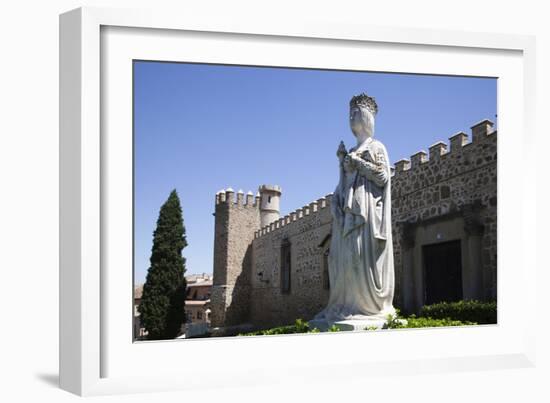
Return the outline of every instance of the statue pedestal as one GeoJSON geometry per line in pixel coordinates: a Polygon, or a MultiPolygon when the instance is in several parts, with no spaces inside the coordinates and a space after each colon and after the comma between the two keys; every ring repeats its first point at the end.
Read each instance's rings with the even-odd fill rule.
{"type": "MultiPolygon", "coordinates": [[[[327,331],[330,327],[335,326],[341,331],[360,331],[370,329],[368,330],[383,329],[386,323],[386,319],[374,317],[370,319],[356,319],[344,320],[332,322],[324,320],[316,320],[314,319],[308,322],[310,328],[316,328],[323,332],[327,331]]],[[[406,324],[405,320],[401,319],[400,321],[406,324]]]]}

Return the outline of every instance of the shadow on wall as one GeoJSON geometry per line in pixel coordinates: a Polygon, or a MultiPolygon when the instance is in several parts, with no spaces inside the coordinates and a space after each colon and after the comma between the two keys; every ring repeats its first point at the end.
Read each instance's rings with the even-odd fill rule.
{"type": "Polygon", "coordinates": [[[245,253],[242,264],[243,269],[236,279],[231,296],[231,302],[226,311],[225,320],[226,326],[233,326],[243,324],[248,322],[250,318],[250,302],[252,262],[252,246],[250,243],[245,253]]]}

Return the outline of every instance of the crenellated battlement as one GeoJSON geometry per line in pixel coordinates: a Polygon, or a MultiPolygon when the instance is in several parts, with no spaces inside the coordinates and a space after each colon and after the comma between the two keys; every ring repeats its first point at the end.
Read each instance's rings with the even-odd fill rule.
{"type": "Polygon", "coordinates": [[[305,218],[310,217],[321,212],[324,209],[330,206],[332,195],[331,193],[308,204],[299,208],[288,214],[254,232],[254,237],[255,239],[284,227],[286,227],[305,218]]]}
{"type": "Polygon", "coordinates": [[[470,148],[482,142],[486,137],[496,133],[493,129],[494,123],[488,119],[484,119],[471,127],[472,141],[468,143],[468,135],[463,132],[459,132],[449,137],[449,147],[445,142],[440,141],[430,146],[428,154],[423,150],[421,150],[411,156],[410,159],[402,159],[396,162],[392,168],[392,175],[395,176],[408,172],[426,164],[436,163],[450,155],[457,155],[463,152],[465,148],[470,148]]]}
{"type": "Polygon", "coordinates": [[[220,190],[216,194],[215,198],[215,202],[216,206],[223,204],[234,206],[238,206],[259,208],[260,204],[260,195],[258,192],[254,197],[254,194],[249,190],[245,196],[244,191],[240,190],[235,194],[234,190],[230,186],[229,188],[220,190]]]}

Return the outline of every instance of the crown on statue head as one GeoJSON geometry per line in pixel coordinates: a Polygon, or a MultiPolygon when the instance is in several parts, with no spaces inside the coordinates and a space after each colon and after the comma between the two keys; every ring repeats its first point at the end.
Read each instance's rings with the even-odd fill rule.
{"type": "Polygon", "coordinates": [[[355,106],[361,107],[362,108],[366,107],[373,115],[376,115],[378,111],[378,107],[376,103],[375,99],[376,98],[368,96],[365,92],[360,94],[352,97],[351,101],[350,102],[350,107],[355,106]]]}

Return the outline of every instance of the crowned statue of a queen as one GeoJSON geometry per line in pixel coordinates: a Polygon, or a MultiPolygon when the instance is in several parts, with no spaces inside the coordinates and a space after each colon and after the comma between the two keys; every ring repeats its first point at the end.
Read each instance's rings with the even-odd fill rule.
{"type": "Polygon", "coordinates": [[[364,93],[351,98],[349,116],[351,129],[356,139],[356,145],[348,150],[342,141],[337,151],[340,173],[339,180],[331,201],[332,229],[328,262],[329,266],[330,295],[327,306],[310,322],[311,326],[321,328],[335,325],[343,330],[362,330],[368,327],[383,327],[389,315],[396,314],[393,306],[394,286],[394,267],[391,222],[391,174],[388,156],[385,146],[374,138],[375,117],[378,111],[376,100],[364,93]]]}

